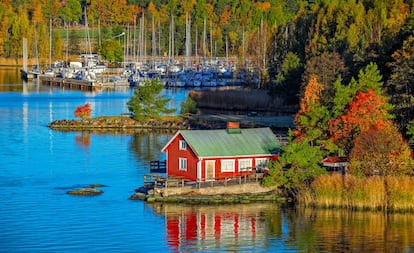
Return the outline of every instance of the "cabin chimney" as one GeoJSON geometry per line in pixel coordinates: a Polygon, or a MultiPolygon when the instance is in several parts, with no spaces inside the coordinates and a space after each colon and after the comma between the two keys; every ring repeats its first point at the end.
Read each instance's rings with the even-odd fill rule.
{"type": "Polygon", "coordinates": [[[239,122],[228,122],[227,125],[227,132],[228,134],[232,134],[241,133],[240,125],[239,122]]]}

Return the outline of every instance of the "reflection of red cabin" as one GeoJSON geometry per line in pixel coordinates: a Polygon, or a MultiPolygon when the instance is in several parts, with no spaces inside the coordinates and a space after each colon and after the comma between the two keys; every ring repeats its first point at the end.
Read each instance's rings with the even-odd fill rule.
{"type": "Polygon", "coordinates": [[[252,169],[267,165],[270,160],[277,159],[277,153],[280,149],[280,144],[270,128],[258,128],[240,129],[238,123],[229,123],[228,129],[212,130],[181,130],[177,132],[161,151],[166,152],[167,162],[167,176],[173,176],[182,177],[189,180],[211,180],[241,175],[251,173],[252,169]]]}
{"type": "Polygon", "coordinates": [[[180,247],[195,244],[204,245],[205,249],[218,244],[224,244],[233,245],[238,244],[240,238],[242,238],[244,244],[252,245],[262,243],[259,238],[264,239],[266,231],[264,226],[255,214],[242,214],[237,212],[209,211],[200,211],[196,212],[192,210],[179,215],[167,214],[166,228],[168,244],[173,247],[179,252],[180,247]]]}

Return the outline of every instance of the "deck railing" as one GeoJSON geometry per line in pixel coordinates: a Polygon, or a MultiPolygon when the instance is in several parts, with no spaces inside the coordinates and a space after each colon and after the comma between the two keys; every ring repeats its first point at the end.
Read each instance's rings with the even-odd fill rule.
{"type": "Polygon", "coordinates": [[[162,188],[187,187],[196,188],[219,187],[223,187],[234,185],[240,185],[250,183],[255,183],[259,182],[263,179],[264,173],[251,173],[237,176],[219,178],[202,180],[198,180],[196,181],[185,179],[182,177],[164,177],[158,174],[148,174],[144,175],[144,186],[148,188],[162,188]]]}

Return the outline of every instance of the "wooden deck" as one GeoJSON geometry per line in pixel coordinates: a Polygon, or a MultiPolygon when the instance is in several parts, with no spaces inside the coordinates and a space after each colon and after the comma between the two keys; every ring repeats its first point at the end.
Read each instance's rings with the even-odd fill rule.
{"type": "Polygon", "coordinates": [[[218,179],[201,181],[194,181],[185,179],[181,177],[165,177],[158,174],[148,174],[144,175],[144,187],[153,189],[156,188],[188,187],[193,188],[200,188],[224,186],[239,185],[256,182],[261,182],[263,178],[265,173],[251,173],[232,177],[226,177],[218,179]]]}

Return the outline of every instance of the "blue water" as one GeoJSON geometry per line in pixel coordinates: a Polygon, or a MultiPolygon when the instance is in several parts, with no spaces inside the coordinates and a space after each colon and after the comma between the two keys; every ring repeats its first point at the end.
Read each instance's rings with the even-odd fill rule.
{"type": "MultiPolygon", "coordinates": [[[[0,115],[1,123],[0,139],[2,143],[0,153],[0,247],[8,252],[59,251],[71,252],[104,250],[117,251],[127,251],[138,247],[138,251],[168,251],[164,241],[164,221],[145,209],[143,203],[126,200],[135,188],[142,185],[143,174],[148,172],[148,161],[140,159],[131,150],[130,146],[135,137],[133,135],[89,134],[87,144],[75,140],[82,138],[82,133],[53,131],[47,127],[48,122],[58,119],[72,119],[75,106],[91,103],[94,115],[117,115],[127,111],[125,104],[131,95],[131,91],[112,93],[90,94],[73,91],[54,90],[45,92],[30,92],[25,94],[17,92],[0,92],[0,115]],[[97,197],[75,197],[67,195],[66,191],[93,183],[105,184],[104,194],[97,197]],[[148,228],[159,233],[151,233],[151,241],[142,239],[148,236],[148,228]]],[[[146,141],[142,139],[141,144],[146,146],[146,141]]],[[[159,137],[164,142],[168,139],[159,137]]]]}
{"type": "MultiPolygon", "coordinates": [[[[346,252],[413,252],[414,238],[412,232],[414,217],[410,214],[396,215],[385,217],[380,213],[350,213],[334,210],[327,211],[299,210],[274,204],[260,203],[241,205],[195,206],[160,204],[151,205],[141,201],[128,200],[136,188],[143,184],[143,175],[149,172],[149,161],[162,158],[161,148],[167,143],[172,134],[140,132],[132,134],[66,132],[51,130],[46,125],[55,119],[74,119],[73,112],[77,106],[90,102],[94,116],[107,115],[118,115],[127,111],[126,104],[133,92],[128,89],[114,92],[88,93],[30,85],[10,85],[0,85],[0,247],[0,252],[346,252]],[[103,194],[95,197],[82,197],[67,195],[67,191],[85,186],[90,184],[103,184],[103,194]]],[[[165,90],[164,94],[173,100],[169,105],[176,108],[186,96],[189,90],[165,90]]]]}
{"type": "MultiPolygon", "coordinates": [[[[187,251],[221,251],[226,251],[225,244],[217,247],[215,240],[203,245],[189,244],[178,235],[177,240],[178,244],[169,242],[166,227],[168,214],[156,215],[154,208],[141,201],[132,201],[127,199],[135,189],[143,184],[143,175],[148,172],[149,161],[163,157],[160,150],[168,141],[172,134],[151,134],[147,133],[129,134],[66,132],[52,130],[47,127],[48,123],[58,119],[74,119],[73,111],[77,106],[87,103],[92,104],[93,116],[108,115],[118,115],[127,111],[126,103],[132,94],[132,90],[98,93],[87,93],[28,85],[18,92],[0,92],[1,145],[0,156],[0,250],[6,252],[167,252],[181,251],[182,246],[187,251]],[[94,197],[79,197],[65,194],[70,190],[97,183],[105,185],[102,189],[104,194],[94,197]]],[[[165,94],[173,99],[171,106],[177,105],[185,98],[188,91],[166,90],[165,94]]]]}

